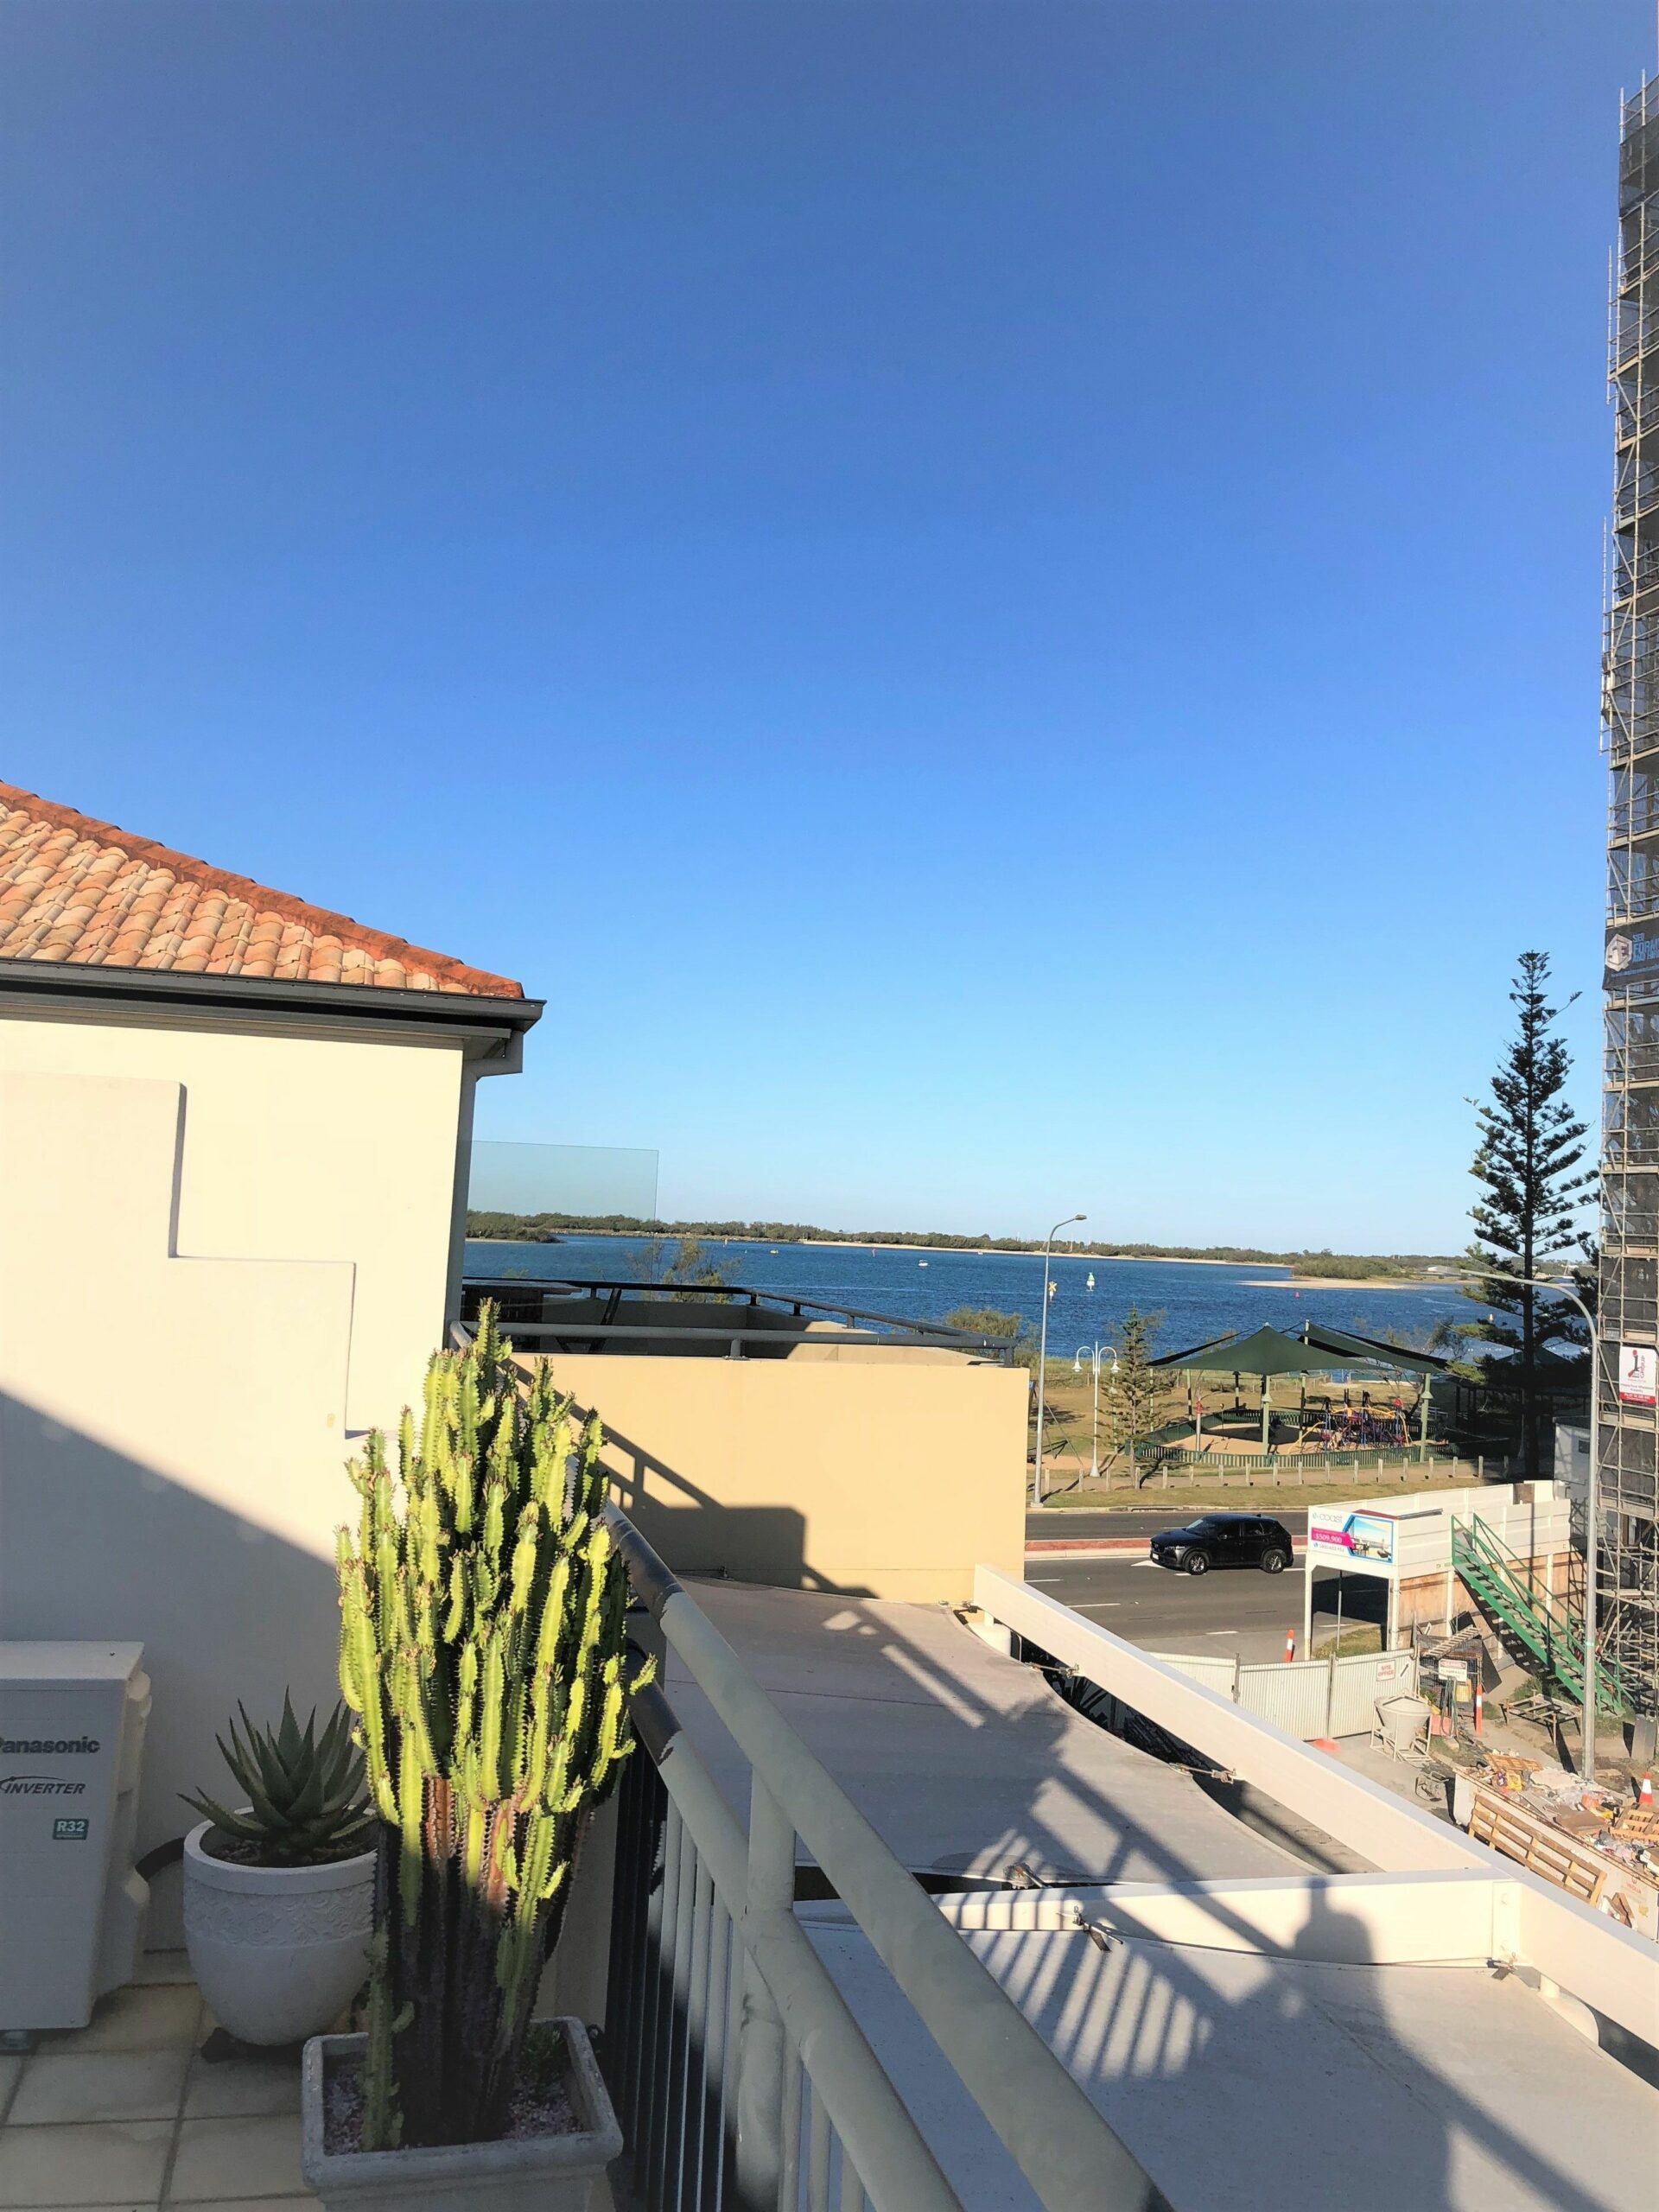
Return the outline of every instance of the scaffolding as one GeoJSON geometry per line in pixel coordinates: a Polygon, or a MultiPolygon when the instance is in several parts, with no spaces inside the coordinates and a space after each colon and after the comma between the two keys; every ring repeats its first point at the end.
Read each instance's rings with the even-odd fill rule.
{"type": "Polygon", "coordinates": [[[1627,1348],[1659,1351],[1659,79],[1622,103],[1618,181],[1618,247],[1611,280],[1609,327],[1611,391],[1614,411],[1614,484],[1606,576],[1603,677],[1603,730],[1610,771],[1599,1319],[1604,1352],[1596,1382],[1600,1414],[1599,1527],[1592,1546],[1601,1652],[1637,1713],[1659,1711],[1659,1406],[1632,1402],[1627,1348]]]}

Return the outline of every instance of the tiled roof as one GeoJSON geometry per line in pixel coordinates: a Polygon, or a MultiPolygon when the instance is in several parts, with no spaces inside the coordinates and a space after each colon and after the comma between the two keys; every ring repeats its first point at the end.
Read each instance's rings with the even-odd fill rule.
{"type": "Polygon", "coordinates": [[[394,938],[0,782],[0,958],[333,984],[344,983],[520,1000],[520,984],[394,938]]]}

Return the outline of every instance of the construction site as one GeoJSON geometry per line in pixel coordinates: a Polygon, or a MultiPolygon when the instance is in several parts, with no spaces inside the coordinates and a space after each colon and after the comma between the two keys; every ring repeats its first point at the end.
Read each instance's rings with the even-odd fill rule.
{"type": "Polygon", "coordinates": [[[1618,245],[1610,314],[1610,372],[1615,423],[1615,479],[1605,592],[1603,721],[1610,776],[1599,1306],[1598,1524],[1584,1554],[1594,1561],[1599,1652],[1630,1712],[1650,1719],[1659,1709],[1659,83],[1649,83],[1622,105],[1618,245]]]}

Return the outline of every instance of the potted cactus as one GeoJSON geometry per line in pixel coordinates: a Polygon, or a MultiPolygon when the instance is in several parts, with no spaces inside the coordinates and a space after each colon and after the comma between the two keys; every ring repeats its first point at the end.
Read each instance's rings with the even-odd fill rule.
{"type": "Polygon", "coordinates": [[[228,2032],[245,2042],[276,2046],[301,2041],[333,2024],[365,1979],[372,1929],[374,1823],[347,1713],[338,1707],[319,1736],[315,1710],[302,1731],[287,1695],[276,1729],[258,1728],[240,1707],[241,1731],[232,1719],[229,1741],[217,1740],[237,1786],[231,1810],[203,1794],[185,1798],[205,1818],[185,1839],[183,1897],[186,1939],[193,1972],[213,2012],[228,2032]]]}
{"type": "Polygon", "coordinates": [[[596,1421],[572,1434],[569,1402],[557,1396],[543,1366],[525,1386],[486,1306],[472,1344],[430,1361],[419,1434],[405,1413],[392,1468],[378,1433],[351,1471],[361,1503],[356,1530],[340,1530],[340,1682],[364,1754],[378,1831],[375,1932],[365,2034],[316,2037],[306,2048],[303,2090],[304,2176],[327,2208],[402,2206],[580,2212],[621,2139],[583,2028],[573,2019],[531,2025],[541,1969],[557,1940],[585,1828],[632,1746],[624,1675],[626,1580],[601,1514],[606,1481],[596,1421]]]}

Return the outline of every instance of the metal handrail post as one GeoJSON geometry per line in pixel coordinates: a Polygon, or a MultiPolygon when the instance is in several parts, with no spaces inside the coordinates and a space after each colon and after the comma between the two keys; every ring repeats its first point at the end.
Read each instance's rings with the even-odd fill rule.
{"type": "Polygon", "coordinates": [[[607,1506],[605,1516],[628,1566],[632,1585],[755,1773],[764,1776],[783,1820],[801,1837],[906,1999],[1049,2212],[1167,2212],[1166,2199],[1005,1989],[935,1909],[875,1830],[810,1752],[719,1630],[617,1507],[607,1506]]]}
{"type": "MultiPolygon", "coordinates": [[[[814,2089],[830,2110],[844,2147],[879,2212],[961,2212],[960,2202],[791,1909],[757,1920],[742,1907],[748,1885],[745,1840],[725,1800],[661,1692],[652,1688],[635,1700],[634,1714],[639,1734],[712,1878],[716,1894],[734,1913],[731,1939],[753,1958],[774,1996],[798,2056],[809,2052],[814,2089]]],[[[784,2212],[795,2212],[791,2198],[784,2196],[784,2212]]],[[[785,2060],[785,2087],[795,2071],[785,2060]]]]}
{"type": "MultiPolygon", "coordinates": [[[[743,1969],[737,2081],[735,2172],[738,2202],[743,2212],[774,2212],[779,2203],[782,2164],[783,2088],[785,2073],[784,2026],[778,2005],[762,1978],[752,1950],[746,1950],[743,1969]]],[[[755,1770],[751,1786],[745,1922],[764,1923],[778,1913],[793,1914],[796,1833],[755,1770]]]]}

